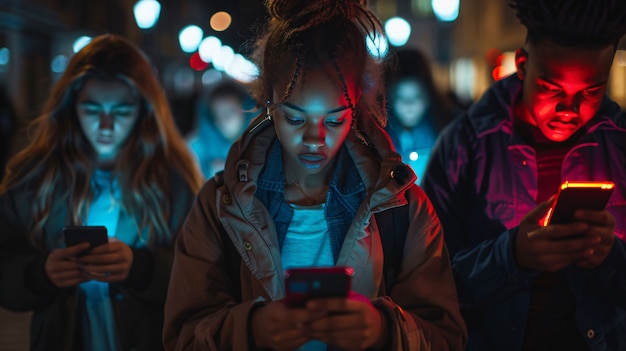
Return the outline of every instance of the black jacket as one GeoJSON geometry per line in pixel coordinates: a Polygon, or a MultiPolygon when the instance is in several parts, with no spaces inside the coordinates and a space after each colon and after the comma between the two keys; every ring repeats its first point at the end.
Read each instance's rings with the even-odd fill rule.
{"type": "MultiPolygon", "coordinates": [[[[44,267],[48,252],[55,248],[63,246],[62,227],[69,224],[70,218],[67,212],[67,204],[63,201],[54,202],[50,217],[43,230],[46,254],[40,252],[29,242],[29,229],[31,225],[31,209],[34,199],[34,192],[25,185],[11,190],[0,197],[0,306],[15,311],[33,311],[31,326],[31,350],[82,350],[81,323],[85,297],[78,288],[58,288],[51,283],[45,273],[44,267]]],[[[123,283],[110,283],[110,294],[116,321],[118,335],[123,350],[162,350],[161,336],[163,320],[163,308],[173,260],[172,242],[156,247],[133,248],[134,259],[129,276],[123,283]]],[[[174,236],[182,224],[195,195],[183,180],[178,176],[172,178],[172,188],[176,198],[171,205],[172,215],[169,226],[174,236]]],[[[134,221],[122,210],[116,231],[138,231],[134,221]]]]}

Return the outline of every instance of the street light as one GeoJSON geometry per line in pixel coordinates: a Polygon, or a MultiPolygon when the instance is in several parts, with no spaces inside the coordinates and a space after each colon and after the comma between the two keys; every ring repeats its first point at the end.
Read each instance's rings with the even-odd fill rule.
{"type": "Polygon", "coordinates": [[[183,51],[187,53],[192,53],[198,49],[198,47],[202,40],[203,36],[203,30],[199,26],[195,25],[188,25],[181,30],[179,34],[179,43],[183,51]]]}
{"type": "Polygon", "coordinates": [[[161,7],[160,3],[156,0],[139,0],[133,7],[134,16],[137,24],[140,29],[149,29],[153,27],[156,23],[159,17],[160,13],[161,7]]]}
{"type": "Polygon", "coordinates": [[[460,0],[432,0],[431,3],[435,16],[441,21],[446,22],[451,22],[456,20],[459,14],[460,0]]]}
{"type": "Polygon", "coordinates": [[[386,21],[384,27],[390,44],[399,47],[404,46],[408,42],[411,32],[411,27],[408,21],[400,17],[393,17],[386,21]]]}

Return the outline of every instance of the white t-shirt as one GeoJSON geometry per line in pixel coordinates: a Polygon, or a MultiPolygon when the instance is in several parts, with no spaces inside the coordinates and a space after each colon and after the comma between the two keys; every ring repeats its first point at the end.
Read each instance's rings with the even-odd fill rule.
{"type": "MultiPolygon", "coordinates": [[[[310,206],[302,206],[290,204],[294,211],[293,217],[290,223],[283,243],[281,255],[284,270],[294,267],[327,267],[335,265],[330,239],[330,235],[325,215],[325,204],[310,206]]],[[[297,351],[324,351],[328,349],[326,344],[316,340],[312,340],[300,347],[297,351]]]]}

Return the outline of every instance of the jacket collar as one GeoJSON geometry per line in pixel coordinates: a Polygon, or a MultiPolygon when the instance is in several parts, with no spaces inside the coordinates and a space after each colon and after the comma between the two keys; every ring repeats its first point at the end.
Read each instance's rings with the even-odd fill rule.
{"type": "MultiPolygon", "coordinates": [[[[355,169],[366,190],[366,200],[374,206],[392,199],[405,190],[416,180],[415,173],[401,162],[400,155],[395,152],[387,134],[371,116],[360,119],[359,130],[368,142],[367,144],[357,137],[353,132],[349,134],[340,153],[347,152],[355,165],[355,169]]],[[[243,206],[250,205],[262,173],[267,164],[280,174],[279,178],[271,177],[271,183],[264,182],[263,186],[268,186],[282,191],[284,178],[282,174],[282,155],[272,154],[272,149],[279,147],[273,126],[273,122],[261,115],[254,120],[238,141],[234,143],[229,152],[224,171],[224,180],[227,187],[231,189],[233,195],[238,196],[243,206]]],[[[360,182],[355,182],[352,174],[335,175],[336,183],[342,193],[349,192],[360,182]]]]}

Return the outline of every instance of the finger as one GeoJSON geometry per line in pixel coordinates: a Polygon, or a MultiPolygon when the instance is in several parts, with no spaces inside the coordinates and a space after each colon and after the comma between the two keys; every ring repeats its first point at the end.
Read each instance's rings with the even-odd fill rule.
{"type": "Polygon", "coordinates": [[[71,272],[67,272],[59,273],[54,274],[49,277],[53,284],[59,287],[68,287],[76,285],[90,279],[84,272],[78,271],[71,272]]]}
{"type": "Polygon", "coordinates": [[[79,271],[82,269],[82,265],[74,261],[60,260],[52,260],[47,263],[46,271],[51,272],[57,272],[72,271],[76,270],[79,271]]]}
{"type": "Polygon", "coordinates": [[[360,310],[360,306],[363,302],[352,300],[348,298],[323,298],[319,299],[312,299],[307,302],[306,306],[308,310],[315,311],[323,310],[328,311],[339,312],[343,311],[348,312],[360,310]]]}
{"type": "Polygon", "coordinates": [[[556,199],[555,194],[547,200],[541,203],[526,215],[525,220],[531,223],[540,223],[540,225],[543,225],[543,220],[547,214],[548,211],[556,199]]]}
{"type": "Polygon", "coordinates": [[[615,221],[613,215],[609,212],[605,210],[601,211],[597,211],[584,209],[580,209],[575,212],[575,218],[579,220],[605,227],[614,227],[615,221]]]}
{"type": "Polygon", "coordinates": [[[590,237],[586,236],[576,236],[574,237],[567,237],[563,239],[557,240],[546,241],[544,245],[541,245],[541,249],[538,250],[539,253],[544,254],[569,254],[574,253],[581,252],[594,247],[599,243],[597,236],[590,237]]]}
{"type": "Polygon", "coordinates": [[[85,268],[86,271],[91,274],[93,273],[100,274],[107,273],[114,274],[122,272],[126,272],[130,267],[125,264],[108,264],[106,265],[86,265],[85,268]]]}
{"type": "Polygon", "coordinates": [[[569,238],[573,236],[582,234],[589,229],[589,224],[584,222],[573,222],[575,223],[552,225],[545,227],[541,227],[534,231],[529,233],[529,237],[532,237],[538,239],[557,240],[569,238]]]}
{"type": "Polygon", "coordinates": [[[608,229],[609,228],[595,226],[591,226],[589,230],[584,233],[584,237],[589,239],[590,241],[593,240],[594,245],[607,245],[611,246],[615,239],[615,236],[612,230],[608,229]]]}
{"type": "Polygon", "coordinates": [[[105,244],[103,244],[93,248],[90,253],[91,254],[106,254],[121,251],[121,247],[120,242],[109,242],[105,244]]]}
{"type": "Polygon", "coordinates": [[[83,256],[79,259],[79,262],[85,264],[91,264],[100,265],[125,262],[124,256],[120,253],[117,252],[113,253],[101,253],[99,254],[92,251],[88,254],[83,256]]]}
{"type": "Polygon", "coordinates": [[[335,315],[319,319],[308,324],[307,329],[308,333],[324,333],[332,331],[340,331],[361,330],[365,328],[366,326],[365,318],[358,314],[345,314],[341,315],[335,315]]]}
{"type": "Polygon", "coordinates": [[[83,278],[87,276],[84,271],[80,270],[70,270],[72,271],[55,272],[53,275],[56,280],[66,280],[83,278]]]}
{"type": "Polygon", "coordinates": [[[64,258],[74,257],[89,249],[91,245],[87,242],[83,242],[63,249],[55,250],[53,252],[57,251],[55,256],[56,256],[64,258]]]}

